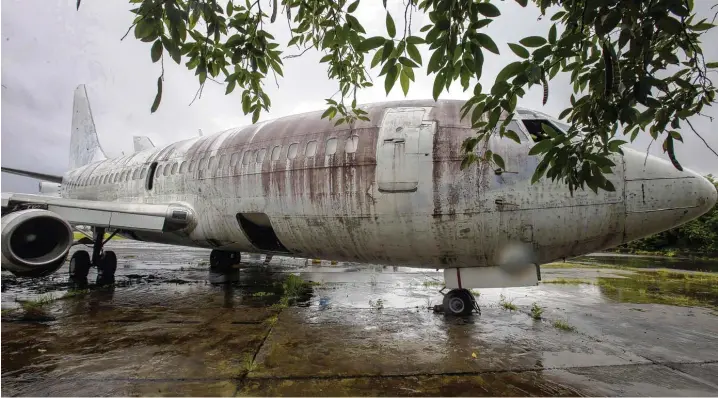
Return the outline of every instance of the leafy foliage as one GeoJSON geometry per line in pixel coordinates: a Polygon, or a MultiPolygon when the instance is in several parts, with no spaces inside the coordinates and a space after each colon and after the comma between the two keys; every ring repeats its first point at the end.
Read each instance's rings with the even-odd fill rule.
{"type": "MultiPolygon", "coordinates": [[[[703,253],[718,254],[718,206],[714,206],[714,208],[700,217],[692,221],[680,226],[645,238],[630,242],[622,246],[633,250],[654,251],[669,251],[678,250],[699,253],[703,253]]],[[[706,177],[713,182],[718,190],[718,181],[711,174],[706,177]]]]}
{"type": "MultiPolygon", "coordinates": [[[[663,140],[663,148],[677,169],[681,167],[674,153],[675,140],[684,141],[676,128],[716,100],[716,89],[708,77],[708,70],[718,68],[718,62],[705,62],[699,38],[715,25],[694,15],[693,0],[531,0],[545,15],[548,9],[557,10],[551,17],[553,24],[545,36],[529,36],[507,46],[522,60],[505,65],[491,88],[485,91],[477,81],[461,115],[470,118],[477,134],[464,142],[464,168],[477,161],[503,164],[500,155],[479,152],[477,144],[495,134],[514,138],[506,129],[519,99],[534,85],[544,86],[544,103],[548,100],[548,83],[560,73],[570,74],[574,92],[570,107],[560,114],[572,126],[566,134],[556,134],[536,146],[532,153],[543,156],[532,181],[544,176],[567,183],[570,189],[614,190],[604,175],[612,170],[611,154],[621,152],[621,133],[633,140],[645,130],[656,140],[663,140]]],[[[277,23],[280,12],[291,28],[292,36],[285,47],[298,46],[306,50],[315,49],[324,54],[319,63],[326,64],[328,77],[339,82],[340,99],[328,99],[324,116],[339,124],[367,118],[356,102],[356,91],[372,85],[368,69],[378,69],[388,94],[398,81],[405,95],[423,62],[418,46],[428,46],[432,53],[426,65],[427,74],[434,75],[433,94],[435,100],[457,80],[465,91],[482,76],[485,51],[501,55],[500,45],[483,30],[501,16],[495,0],[407,0],[403,18],[396,18],[387,10],[385,17],[386,35],[370,37],[354,14],[361,0],[254,0],[128,0],[139,5],[131,11],[137,15],[133,23],[135,38],[150,44],[151,61],[164,63],[165,55],[195,71],[201,90],[208,78],[225,80],[227,94],[240,90],[243,111],[257,121],[262,111],[270,109],[271,101],[261,86],[270,73],[282,75],[281,45],[264,28],[266,23],[277,23]],[[414,11],[427,14],[431,22],[413,34],[410,21],[414,11]],[[402,30],[396,23],[397,19],[405,22],[402,30]]],[[[159,109],[164,72],[158,80],[153,112],[159,109]]],[[[525,8],[529,0],[514,0],[525,8]]]]}

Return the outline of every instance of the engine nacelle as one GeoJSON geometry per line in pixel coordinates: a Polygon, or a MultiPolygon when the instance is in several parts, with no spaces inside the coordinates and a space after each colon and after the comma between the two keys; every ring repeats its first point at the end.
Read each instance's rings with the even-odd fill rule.
{"type": "Polygon", "coordinates": [[[62,266],[74,241],[73,232],[69,223],[58,215],[50,211],[41,209],[27,209],[8,214],[2,217],[2,239],[0,243],[2,251],[2,269],[10,271],[17,276],[26,277],[40,277],[48,275],[54,272],[62,266]]]}

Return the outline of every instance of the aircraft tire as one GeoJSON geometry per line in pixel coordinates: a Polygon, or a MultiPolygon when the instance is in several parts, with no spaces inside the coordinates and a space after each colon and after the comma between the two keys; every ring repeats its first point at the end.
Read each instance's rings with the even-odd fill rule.
{"type": "Polygon", "coordinates": [[[444,296],[443,305],[444,313],[455,316],[468,316],[472,314],[474,307],[472,295],[467,289],[453,289],[444,296]]]}
{"type": "Polygon", "coordinates": [[[77,250],[72,256],[70,260],[69,269],[70,280],[73,285],[80,288],[86,288],[87,284],[88,284],[87,277],[92,264],[89,253],[84,250],[77,250]]]}
{"type": "Polygon", "coordinates": [[[237,252],[226,251],[218,250],[213,250],[210,255],[210,267],[214,269],[221,270],[229,269],[234,265],[239,264],[241,259],[241,253],[237,252]]]}
{"type": "Polygon", "coordinates": [[[114,251],[104,251],[97,266],[98,272],[96,280],[96,284],[99,286],[104,286],[111,285],[115,283],[115,274],[117,267],[117,257],[114,251]]]}

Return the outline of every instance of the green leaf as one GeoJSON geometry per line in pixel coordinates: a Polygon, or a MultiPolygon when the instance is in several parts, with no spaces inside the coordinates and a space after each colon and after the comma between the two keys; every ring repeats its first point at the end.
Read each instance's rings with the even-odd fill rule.
{"type": "Polygon", "coordinates": [[[405,72],[407,68],[402,68],[402,70],[400,74],[400,83],[405,97],[408,93],[410,83],[410,79],[408,75],[405,72]]]}
{"type": "Polygon", "coordinates": [[[162,54],[163,48],[161,40],[156,40],[153,45],[151,49],[151,58],[153,63],[159,61],[159,58],[160,60],[162,54]]]}
{"type": "Polygon", "coordinates": [[[518,135],[515,131],[511,130],[508,130],[504,132],[504,136],[509,138],[517,143],[520,143],[520,139],[518,135]]]}
{"type": "Polygon", "coordinates": [[[528,47],[538,47],[542,46],[548,42],[545,38],[538,36],[529,36],[519,41],[523,46],[528,47]]]}
{"type": "Polygon", "coordinates": [[[718,62],[710,62],[706,64],[706,67],[709,68],[718,68],[718,62]]]}
{"type": "Polygon", "coordinates": [[[398,65],[394,65],[388,70],[387,75],[385,81],[385,89],[387,95],[391,90],[397,79],[398,75],[398,65]]]}
{"type": "Polygon", "coordinates": [[[416,45],[417,44],[422,44],[425,42],[422,38],[415,36],[410,36],[406,38],[407,43],[416,45]]]}
{"type": "Polygon", "coordinates": [[[418,67],[418,65],[409,59],[405,57],[399,57],[399,62],[403,65],[407,67],[412,68],[418,67]]]}
{"type": "Polygon", "coordinates": [[[509,43],[508,45],[513,52],[518,56],[524,59],[525,59],[529,58],[530,54],[523,46],[513,43],[509,43]]]}
{"type": "Polygon", "coordinates": [[[319,62],[322,63],[328,62],[332,59],[334,55],[332,54],[328,54],[321,58],[319,62]]]}
{"type": "Polygon", "coordinates": [[[366,33],[363,27],[359,22],[354,16],[350,14],[346,14],[345,17],[350,25],[351,28],[356,31],[360,33],[366,33]]]}
{"type": "Polygon", "coordinates": [[[658,28],[667,33],[672,34],[677,34],[681,32],[682,28],[681,23],[677,20],[671,17],[664,16],[658,20],[656,24],[658,28]]]}
{"type": "Polygon", "coordinates": [[[557,31],[556,24],[553,24],[549,32],[549,36],[548,40],[551,45],[555,45],[556,44],[557,36],[557,31]]]}
{"type": "Polygon", "coordinates": [[[429,63],[427,67],[427,75],[433,72],[438,71],[443,63],[446,63],[446,61],[443,57],[444,53],[444,48],[440,48],[435,50],[430,59],[429,63]]]}
{"type": "Polygon", "coordinates": [[[389,13],[387,11],[386,18],[386,25],[387,31],[390,37],[394,38],[396,34],[396,28],[393,19],[389,13]]]}
{"type": "Polygon", "coordinates": [[[433,97],[435,101],[439,99],[438,98],[442,91],[446,80],[444,73],[438,73],[436,77],[435,78],[433,85],[433,97]]]}
{"type": "Polygon", "coordinates": [[[536,155],[539,154],[546,152],[552,148],[553,147],[553,143],[550,139],[545,139],[540,141],[532,147],[528,154],[530,156],[536,155]]]}
{"type": "Polygon", "coordinates": [[[375,36],[362,41],[359,47],[359,51],[365,52],[380,47],[385,44],[386,40],[384,37],[379,36],[375,36]]]}
{"type": "Polygon", "coordinates": [[[510,78],[518,74],[522,71],[524,66],[523,62],[517,61],[509,64],[502,69],[498,74],[496,78],[496,82],[500,82],[505,81],[510,78]]]}
{"type": "Polygon", "coordinates": [[[517,3],[523,7],[526,7],[528,3],[528,0],[516,0],[517,3]]]}
{"type": "Polygon", "coordinates": [[[497,17],[501,14],[497,7],[490,3],[476,3],[472,5],[478,12],[487,17],[497,17]]]}
{"type": "Polygon", "coordinates": [[[492,155],[493,159],[494,163],[495,163],[503,170],[505,170],[505,164],[503,158],[499,155],[495,153],[492,155]]]}
{"type": "Polygon", "coordinates": [[[407,40],[407,44],[406,48],[407,52],[411,59],[415,61],[417,64],[421,65],[422,61],[422,59],[419,51],[416,45],[411,43],[407,40]]]}
{"type": "Polygon", "coordinates": [[[160,76],[157,81],[157,93],[153,103],[151,107],[151,113],[154,113],[158,108],[161,101],[162,95],[162,76],[160,76]]]}
{"type": "Polygon", "coordinates": [[[325,110],[325,112],[321,115],[320,119],[323,119],[327,117],[332,118],[331,114],[332,115],[336,113],[336,108],[334,107],[330,107],[325,110]]]}
{"type": "Polygon", "coordinates": [[[259,118],[261,110],[261,108],[257,107],[253,112],[252,118],[252,122],[253,124],[257,122],[259,118]]]}
{"type": "Polygon", "coordinates": [[[477,33],[476,37],[480,45],[490,51],[496,54],[500,54],[498,48],[493,40],[487,35],[482,33],[477,33]]]}
{"type": "Polygon", "coordinates": [[[609,151],[613,152],[617,152],[620,150],[620,146],[626,143],[626,141],[620,140],[609,141],[608,147],[609,151]]]}
{"type": "Polygon", "coordinates": [[[348,7],[347,12],[350,13],[354,12],[357,8],[359,6],[360,0],[357,0],[354,2],[348,7]]]}
{"type": "Polygon", "coordinates": [[[379,64],[381,62],[382,58],[382,52],[381,50],[377,50],[371,62],[371,68],[373,68],[379,64]]]}

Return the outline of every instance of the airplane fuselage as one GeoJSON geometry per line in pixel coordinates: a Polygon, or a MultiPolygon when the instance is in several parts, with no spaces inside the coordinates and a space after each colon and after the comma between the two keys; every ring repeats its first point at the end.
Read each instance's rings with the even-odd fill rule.
{"type": "Polygon", "coordinates": [[[504,171],[484,162],[461,170],[463,140],[475,134],[468,121],[459,119],[463,101],[403,101],[365,106],[370,122],[358,121],[351,126],[320,118],[321,112],[301,114],[154,148],[122,157],[95,162],[65,174],[60,195],[66,198],[137,203],[183,203],[193,210],[196,221],[192,228],[172,233],[126,232],[133,239],[244,252],[282,253],[295,256],[359,262],[402,264],[431,268],[495,266],[507,245],[517,242],[531,247],[539,263],[604,249],[654,232],[692,213],[683,210],[699,207],[694,196],[688,195],[681,203],[654,198],[649,206],[645,202],[645,181],[660,180],[672,172],[662,164],[657,178],[644,178],[648,170],[639,155],[615,156],[613,174],[608,177],[616,188],[615,192],[579,190],[571,194],[565,185],[545,179],[531,185],[532,175],[540,159],[527,154],[534,143],[521,122],[516,122],[521,142],[493,137],[479,151],[489,149],[505,159],[504,171]],[[661,215],[646,215],[658,207],[661,215]]]}

